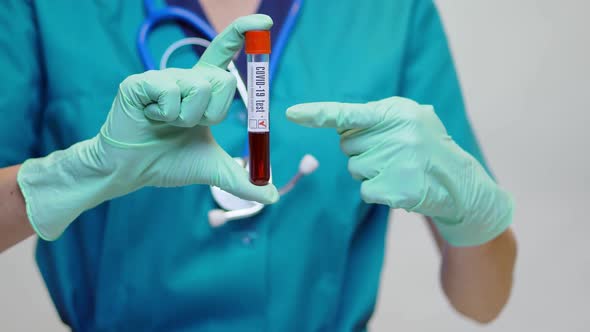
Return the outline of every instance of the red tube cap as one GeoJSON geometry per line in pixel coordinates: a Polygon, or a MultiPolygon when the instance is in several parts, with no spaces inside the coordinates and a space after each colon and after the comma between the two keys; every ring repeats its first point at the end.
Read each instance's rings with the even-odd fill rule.
{"type": "Polygon", "coordinates": [[[271,54],[271,39],[269,30],[257,30],[255,31],[247,31],[245,34],[245,53],[250,54],[271,54]]]}

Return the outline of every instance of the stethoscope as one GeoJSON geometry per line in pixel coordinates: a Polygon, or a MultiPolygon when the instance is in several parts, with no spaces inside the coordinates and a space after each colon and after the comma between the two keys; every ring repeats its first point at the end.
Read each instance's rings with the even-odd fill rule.
{"type": "MultiPolygon", "coordinates": [[[[146,12],[146,19],[141,25],[137,40],[137,46],[140,57],[146,70],[156,69],[156,64],[148,49],[147,40],[148,35],[160,24],[171,21],[182,22],[204,35],[207,39],[190,37],[179,40],[170,45],[165,51],[162,57],[158,69],[166,69],[168,61],[172,54],[181,47],[194,45],[206,48],[215,37],[217,33],[204,19],[181,7],[175,6],[168,6],[157,10],[153,0],[144,0],[144,5],[146,12]]],[[[210,189],[213,198],[221,209],[214,209],[209,211],[208,218],[211,226],[218,227],[230,221],[248,218],[256,215],[263,210],[264,205],[257,202],[243,200],[212,185],[210,189]]],[[[275,43],[270,58],[269,80],[272,82],[276,71],[278,60],[281,56],[298,16],[303,0],[293,0],[286,19],[275,43]]],[[[289,192],[302,177],[315,171],[319,165],[318,161],[312,155],[306,154],[300,161],[297,173],[291,179],[288,183],[279,189],[279,194],[282,196],[289,192]]],[[[228,66],[228,70],[237,78],[237,89],[243,103],[247,108],[247,89],[233,61],[228,66]]],[[[248,170],[248,158],[247,143],[243,157],[235,157],[235,161],[248,170]]]]}

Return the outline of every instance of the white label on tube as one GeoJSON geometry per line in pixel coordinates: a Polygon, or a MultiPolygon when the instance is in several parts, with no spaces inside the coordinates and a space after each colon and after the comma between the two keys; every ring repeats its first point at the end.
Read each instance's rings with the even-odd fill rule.
{"type": "Polygon", "coordinates": [[[269,87],[268,62],[248,62],[248,132],[269,132],[269,87]]]}

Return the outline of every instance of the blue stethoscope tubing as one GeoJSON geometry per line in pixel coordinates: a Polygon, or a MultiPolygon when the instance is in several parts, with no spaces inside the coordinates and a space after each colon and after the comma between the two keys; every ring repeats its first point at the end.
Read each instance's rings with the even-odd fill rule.
{"type": "MultiPolygon", "coordinates": [[[[146,18],[140,28],[137,40],[137,48],[142,62],[146,70],[152,70],[157,68],[154,60],[149,51],[147,41],[149,33],[154,30],[157,25],[167,21],[178,21],[186,23],[192,28],[200,32],[210,40],[214,39],[217,33],[205,20],[186,9],[176,6],[168,6],[157,10],[154,0],[144,0],[144,5],[146,12],[146,18]]],[[[303,0],[293,0],[286,19],[273,47],[273,51],[270,57],[269,83],[272,83],[277,68],[278,62],[283,52],[298,17],[303,0]]]]}

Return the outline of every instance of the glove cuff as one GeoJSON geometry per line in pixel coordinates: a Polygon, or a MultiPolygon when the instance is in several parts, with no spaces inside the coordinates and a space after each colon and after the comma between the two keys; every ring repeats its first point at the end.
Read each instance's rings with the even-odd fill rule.
{"type": "Polygon", "coordinates": [[[43,158],[29,159],[22,164],[17,176],[17,181],[25,199],[27,216],[33,228],[40,238],[49,241],[55,240],[63,233],[70,223],[84,211],[95,206],[108,199],[108,188],[114,183],[114,173],[104,166],[100,157],[98,137],[78,143],[65,150],[57,151],[43,158]]]}
{"type": "Polygon", "coordinates": [[[433,218],[434,223],[442,237],[451,245],[457,247],[461,247],[478,246],[486,243],[494,239],[503,233],[512,224],[514,209],[514,203],[510,194],[500,190],[500,195],[503,199],[499,202],[507,206],[503,209],[494,208],[489,210],[501,211],[506,212],[502,215],[486,215],[483,213],[476,213],[477,216],[468,217],[458,222],[450,222],[442,218],[433,218]]]}

